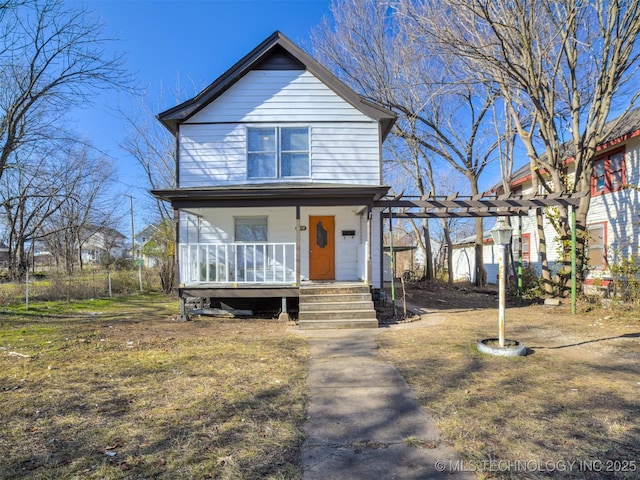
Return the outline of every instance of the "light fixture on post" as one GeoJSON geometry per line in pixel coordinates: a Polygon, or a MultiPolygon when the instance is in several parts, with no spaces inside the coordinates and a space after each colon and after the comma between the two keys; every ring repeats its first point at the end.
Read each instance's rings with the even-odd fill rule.
{"type": "Polygon", "coordinates": [[[506,286],[507,264],[507,246],[511,243],[512,231],[511,226],[507,224],[505,217],[499,217],[494,226],[491,230],[491,234],[495,245],[499,245],[500,248],[499,269],[499,345],[502,349],[505,345],[505,318],[506,286]]]}

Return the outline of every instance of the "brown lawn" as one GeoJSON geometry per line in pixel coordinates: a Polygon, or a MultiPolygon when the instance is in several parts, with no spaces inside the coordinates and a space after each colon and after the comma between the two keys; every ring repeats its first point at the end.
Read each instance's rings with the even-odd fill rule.
{"type": "Polygon", "coordinates": [[[479,478],[636,478],[640,475],[640,318],[637,311],[621,306],[609,310],[580,302],[577,315],[571,315],[568,304],[557,307],[508,305],[506,316],[506,336],[524,343],[530,349],[527,357],[505,358],[478,353],[475,344],[479,339],[497,337],[497,301],[493,293],[477,293],[470,289],[450,289],[441,287],[411,286],[407,300],[428,310],[417,322],[395,326],[379,336],[380,352],[399,369],[427,411],[435,417],[444,440],[454,446],[471,469],[476,470],[479,478]]]}

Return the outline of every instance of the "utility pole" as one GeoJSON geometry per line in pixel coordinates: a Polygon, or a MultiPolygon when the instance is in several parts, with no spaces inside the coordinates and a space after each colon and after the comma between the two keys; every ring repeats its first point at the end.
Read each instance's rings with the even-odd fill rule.
{"type": "MultiPolygon", "coordinates": [[[[130,200],[130,206],[131,228],[131,258],[135,267],[136,262],[135,253],[135,237],[134,224],[133,201],[133,195],[126,195],[130,200]]],[[[142,267],[141,262],[138,262],[138,270],[139,288],[141,293],[143,291],[142,274],[142,267]]]]}
{"type": "Polygon", "coordinates": [[[125,193],[125,196],[129,197],[130,201],[130,210],[131,232],[131,254],[132,262],[135,258],[134,248],[134,223],[133,202],[133,196],[131,195],[126,195],[125,193]]]}

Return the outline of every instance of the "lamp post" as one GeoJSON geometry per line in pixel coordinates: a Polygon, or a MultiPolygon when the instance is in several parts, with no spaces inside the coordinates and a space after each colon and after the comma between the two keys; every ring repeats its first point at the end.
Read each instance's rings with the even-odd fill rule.
{"type": "Polygon", "coordinates": [[[495,245],[500,245],[499,272],[499,347],[505,347],[505,308],[506,286],[507,262],[507,247],[510,243],[512,234],[512,229],[507,223],[504,217],[499,217],[494,226],[491,230],[491,234],[495,245]]]}

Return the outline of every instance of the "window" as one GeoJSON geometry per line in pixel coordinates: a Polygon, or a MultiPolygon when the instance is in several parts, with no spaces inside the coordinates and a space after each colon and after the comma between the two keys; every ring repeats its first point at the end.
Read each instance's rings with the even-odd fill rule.
{"type": "Polygon", "coordinates": [[[593,172],[591,186],[591,195],[598,195],[615,191],[621,188],[624,184],[626,180],[626,176],[624,156],[624,150],[617,150],[595,160],[593,166],[593,172]]]}
{"type": "Polygon", "coordinates": [[[587,226],[588,233],[587,248],[588,264],[590,268],[601,269],[606,268],[606,252],[605,248],[606,242],[606,223],[599,223],[587,226]]]}
{"type": "Polygon", "coordinates": [[[248,128],[247,133],[248,138],[247,177],[256,179],[269,178],[308,177],[310,172],[309,151],[309,129],[305,127],[263,127],[259,128],[248,128]]]}
{"type": "Polygon", "coordinates": [[[267,242],[267,217],[235,217],[235,230],[234,234],[236,242],[245,242],[249,243],[262,242],[267,242]]]}
{"type": "Polygon", "coordinates": [[[521,255],[523,266],[528,266],[530,262],[530,239],[531,233],[522,234],[521,241],[521,255]]]}

